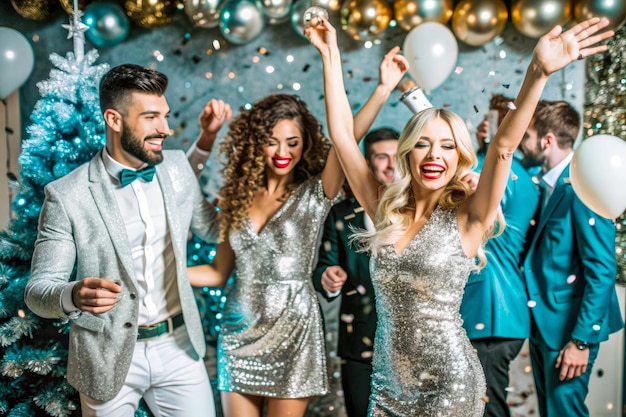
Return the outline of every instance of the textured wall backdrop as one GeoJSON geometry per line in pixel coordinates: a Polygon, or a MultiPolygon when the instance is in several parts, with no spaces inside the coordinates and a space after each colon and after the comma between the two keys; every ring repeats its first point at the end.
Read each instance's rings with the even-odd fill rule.
{"type": "MultiPolygon", "coordinates": [[[[176,134],[165,143],[168,148],[186,149],[197,134],[197,116],[206,101],[214,97],[227,101],[236,109],[271,93],[290,93],[300,95],[325,125],[321,64],[316,50],[294,30],[289,22],[266,27],[261,36],[248,44],[239,46],[225,43],[217,29],[195,29],[182,11],[172,23],[162,28],[150,30],[133,27],[127,40],[114,48],[101,48],[99,63],[107,63],[112,66],[129,62],[155,68],[170,76],[170,86],[167,94],[172,114],[170,124],[176,134]]],[[[482,120],[492,93],[516,96],[536,40],[525,38],[509,24],[502,36],[480,48],[469,47],[459,43],[458,67],[440,87],[427,94],[434,106],[446,107],[460,114],[472,128],[482,120]]],[[[48,58],[52,52],[62,55],[73,50],[72,40],[67,39],[67,32],[61,25],[67,23],[67,17],[61,16],[52,21],[36,22],[24,19],[15,12],[7,0],[0,2],[0,25],[17,29],[31,41],[35,54],[35,68],[27,83],[21,88],[21,109],[24,127],[30,124],[28,118],[39,95],[36,82],[47,79],[51,68],[48,58]]],[[[401,45],[407,33],[398,28],[390,28],[369,48],[341,34],[340,42],[343,52],[346,86],[352,106],[357,110],[367,98],[377,82],[379,60],[392,46],[401,45]]],[[[584,64],[576,63],[552,77],[544,94],[545,99],[565,99],[583,111],[584,64]]],[[[529,373],[527,354],[522,354],[514,366],[510,399],[516,416],[536,415],[533,392],[532,378],[529,373]]],[[[398,101],[400,93],[394,92],[374,126],[390,126],[400,129],[412,113],[398,101]]],[[[313,405],[315,415],[342,415],[335,393],[313,405]]],[[[215,166],[205,174],[209,190],[214,191],[219,182],[215,166]]],[[[338,388],[337,360],[330,362],[333,388],[338,388]]],[[[335,328],[337,324],[329,320],[328,328],[335,328]]],[[[333,308],[325,305],[326,313],[331,313],[333,308]]],[[[329,340],[332,349],[334,338],[330,333],[329,340]]],[[[337,16],[330,15],[336,26],[337,16]]]]}

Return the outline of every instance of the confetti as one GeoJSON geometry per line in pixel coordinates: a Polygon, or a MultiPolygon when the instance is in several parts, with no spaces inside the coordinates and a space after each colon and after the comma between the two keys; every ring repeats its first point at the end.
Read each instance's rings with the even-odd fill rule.
{"type": "Polygon", "coordinates": [[[511,110],[515,110],[517,109],[514,103],[512,102],[508,102],[507,104],[507,108],[511,110]]]}
{"type": "Polygon", "coordinates": [[[595,226],[596,221],[595,218],[590,218],[589,221],[589,225],[591,226],[595,226]]]}
{"type": "Polygon", "coordinates": [[[568,276],[567,281],[568,284],[571,284],[575,282],[576,280],[576,275],[571,274],[573,275],[568,276]]]}
{"type": "Polygon", "coordinates": [[[530,308],[534,308],[537,304],[537,302],[533,300],[529,300],[527,304],[528,307],[530,308]]]}
{"type": "Polygon", "coordinates": [[[459,66],[457,66],[455,70],[456,75],[457,74],[461,74],[463,71],[463,67],[459,66]]]}

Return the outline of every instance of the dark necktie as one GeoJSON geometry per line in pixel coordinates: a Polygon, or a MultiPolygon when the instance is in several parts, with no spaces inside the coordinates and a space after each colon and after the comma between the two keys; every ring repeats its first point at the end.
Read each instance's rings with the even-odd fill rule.
{"type": "Polygon", "coordinates": [[[145,181],[148,182],[152,181],[155,173],[155,166],[147,166],[146,168],[136,171],[137,170],[124,169],[121,171],[120,178],[120,182],[123,188],[126,186],[135,180],[135,179],[140,178],[145,181]]]}

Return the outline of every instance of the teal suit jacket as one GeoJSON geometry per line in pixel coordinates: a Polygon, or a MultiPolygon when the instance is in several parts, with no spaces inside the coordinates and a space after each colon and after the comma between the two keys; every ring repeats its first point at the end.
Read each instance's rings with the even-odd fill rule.
{"type": "Polygon", "coordinates": [[[542,212],[524,264],[524,270],[529,298],[534,306],[531,310],[535,325],[549,348],[556,351],[561,349],[573,338],[596,344],[608,339],[609,334],[617,331],[624,326],[615,289],[616,266],[615,243],[616,230],[613,222],[594,213],[576,196],[569,181],[569,164],[560,177],[552,195],[542,212]]]}
{"type": "Polygon", "coordinates": [[[325,222],[321,246],[319,252],[318,264],[314,272],[313,281],[315,289],[328,299],[328,295],[321,285],[321,276],[328,266],[340,265],[346,272],[348,277],[342,288],[338,345],[338,355],[343,358],[370,363],[376,326],[376,317],[374,291],[371,282],[369,266],[369,257],[366,253],[356,252],[355,247],[349,241],[354,229],[365,229],[364,212],[355,198],[349,198],[333,206],[325,222]]]}
{"type": "Polygon", "coordinates": [[[487,265],[478,273],[472,273],[466,285],[465,292],[460,311],[464,322],[464,327],[470,339],[477,339],[491,337],[522,339],[530,336],[530,315],[524,279],[519,267],[526,242],[526,236],[539,201],[539,192],[531,177],[518,160],[514,158],[511,172],[501,204],[506,226],[502,234],[489,240],[486,245],[487,265]]]}

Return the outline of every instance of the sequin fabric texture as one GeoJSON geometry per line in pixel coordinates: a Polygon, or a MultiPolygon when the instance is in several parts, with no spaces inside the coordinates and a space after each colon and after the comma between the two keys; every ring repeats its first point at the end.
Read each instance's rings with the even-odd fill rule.
{"type": "Polygon", "coordinates": [[[249,221],[243,229],[231,232],[229,240],[236,257],[236,278],[229,292],[218,344],[218,385],[220,390],[283,398],[298,398],[321,395],[328,393],[324,339],[320,309],[311,280],[321,227],[328,212],[335,201],[325,197],[321,181],[318,177],[301,184],[257,235],[249,221]]]}
{"type": "Polygon", "coordinates": [[[370,262],[378,315],[378,324],[374,347],[372,389],[369,412],[371,416],[440,417],[479,417],[483,415],[486,386],[483,370],[463,327],[459,311],[466,281],[474,264],[473,260],[466,257],[461,246],[457,225],[456,210],[443,210],[438,207],[404,251],[398,254],[393,246],[384,246],[370,262]]]}

